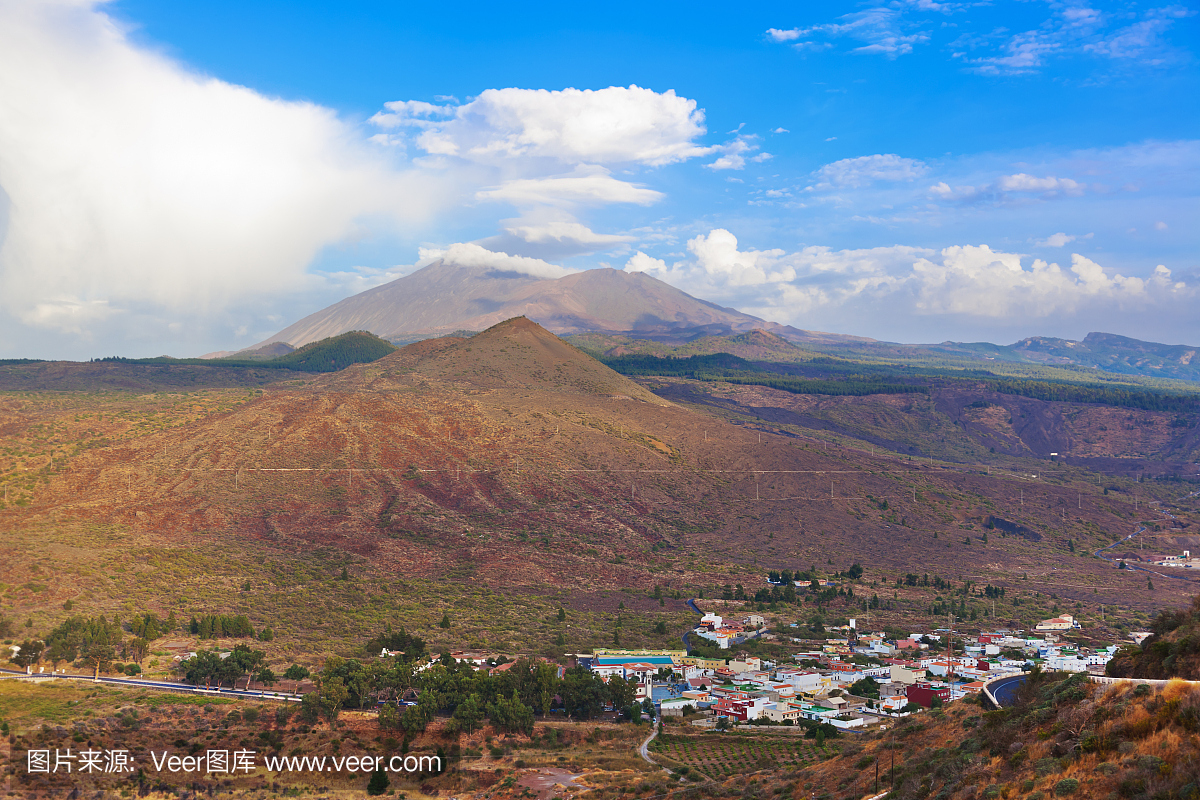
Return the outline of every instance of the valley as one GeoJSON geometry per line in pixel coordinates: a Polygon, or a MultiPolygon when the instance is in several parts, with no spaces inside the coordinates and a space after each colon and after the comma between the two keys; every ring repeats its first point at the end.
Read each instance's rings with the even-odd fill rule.
{"type": "MultiPolygon", "coordinates": [[[[537,658],[568,665],[605,648],[647,653],[678,651],[697,618],[688,600],[720,613],[757,612],[775,634],[743,645],[758,657],[783,665],[813,646],[813,632],[865,617],[873,629],[899,636],[904,631],[1023,629],[1067,612],[1083,626],[1071,641],[1100,648],[1147,627],[1159,609],[1186,605],[1197,589],[1189,572],[1151,564],[1158,555],[1199,548],[1195,413],[1044,400],[996,391],[986,380],[957,379],[917,391],[811,395],[717,376],[623,375],[528,320],[517,317],[476,335],[425,339],[378,358],[326,373],[273,370],[276,380],[258,382],[261,368],[127,363],[11,367],[40,383],[0,395],[5,501],[0,509],[0,621],[17,646],[78,619],[245,617],[256,638],[205,638],[184,626],[155,640],[137,670],[155,680],[178,681],[181,659],[207,648],[260,648],[262,662],[281,672],[289,662],[329,677],[332,664],[380,661],[366,646],[384,631],[402,629],[422,638],[431,653],[537,658]],[[769,589],[767,574],[784,568],[833,587],[785,599],[769,589]],[[108,382],[84,391],[76,385],[99,368],[108,382]],[[213,385],[179,385],[199,374],[213,385]]],[[[591,770],[593,791],[634,780],[584,756],[579,743],[564,756],[569,768],[591,770]]],[[[275,725],[286,739],[305,732],[315,753],[341,737],[311,721],[304,730],[275,725]]],[[[816,769],[828,752],[808,747],[780,769],[816,769]]],[[[754,331],[747,356],[787,350],[770,335],[754,331]]],[[[425,748],[476,746],[435,726],[425,748]]],[[[513,793],[534,763],[506,755],[513,793]]],[[[500,797],[493,784],[460,774],[459,785],[500,797]]],[[[669,752],[688,753],[681,739],[666,739],[669,752]]],[[[364,744],[375,723],[367,716],[358,735],[364,744]]],[[[691,639],[693,653],[714,655],[691,639]]]]}

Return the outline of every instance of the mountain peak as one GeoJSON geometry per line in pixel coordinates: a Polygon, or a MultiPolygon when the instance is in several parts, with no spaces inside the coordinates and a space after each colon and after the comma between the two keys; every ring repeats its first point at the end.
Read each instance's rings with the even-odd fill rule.
{"type": "Polygon", "coordinates": [[[296,347],[351,330],[365,330],[390,340],[481,330],[522,315],[557,334],[591,331],[658,333],[706,328],[739,332],[772,325],[756,317],[696,298],[651,276],[614,269],[585,270],[554,279],[497,268],[469,267],[437,261],[411,274],[340,301],[289,326],[263,343],[287,342],[296,347]]]}
{"type": "Polygon", "coordinates": [[[416,342],[340,378],[331,379],[331,383],[373,384],[375,389],[386,390],[388,384],[417,382],[450,385],[463,389],[523,389],[636,400],[660,406],[670,405],[638,384],[616,372],[526,317],[516,317],[501,322],[470,338],[446,337],[416,342]]]}

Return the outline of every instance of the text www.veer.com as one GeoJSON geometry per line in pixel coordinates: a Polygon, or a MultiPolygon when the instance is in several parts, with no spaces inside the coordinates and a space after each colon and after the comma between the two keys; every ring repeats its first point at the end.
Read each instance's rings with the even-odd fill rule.
{"type": "Polygon", "coordinates": [[[381,769],[390,772],[441,772],[442,768],[441,758],[436,756],[394,756],[387,758],[373,755],[336,757],[328,756],[266,756],[265,761],[267,769],[277,772],[363,772],[381,769]]]}

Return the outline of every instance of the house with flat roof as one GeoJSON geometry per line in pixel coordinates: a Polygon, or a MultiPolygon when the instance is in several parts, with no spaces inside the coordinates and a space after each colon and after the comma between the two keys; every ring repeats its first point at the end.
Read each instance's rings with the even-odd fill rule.
{"type": "Polygon", "coordinates": [[[1080,624],[1074,619],[1072,615],[1066,614],[1057,617],[1041,621],[1035,626],[1035,630],[1042,631],[1062,631],[1081,628],[1080,624]]]}

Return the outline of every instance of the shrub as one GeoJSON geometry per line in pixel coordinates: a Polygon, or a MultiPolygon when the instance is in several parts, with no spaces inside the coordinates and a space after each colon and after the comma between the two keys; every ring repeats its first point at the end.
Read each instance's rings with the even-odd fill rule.
{"type": "Polygon", "coordinates": [[[1060,765],[1056,758],[1042,758],[1037,760],[1035,768],[1038,775],[1042,777],[1059,770],[1060,765]]]}
{"type": "Polygon", "coordinates": [[[1074,794],[1079,788],[1079,781],[1073,778],[1067,778],[1058,782],[1055,786],[1054,791],[1056,796],[1068,796],[1074,794]]]}

